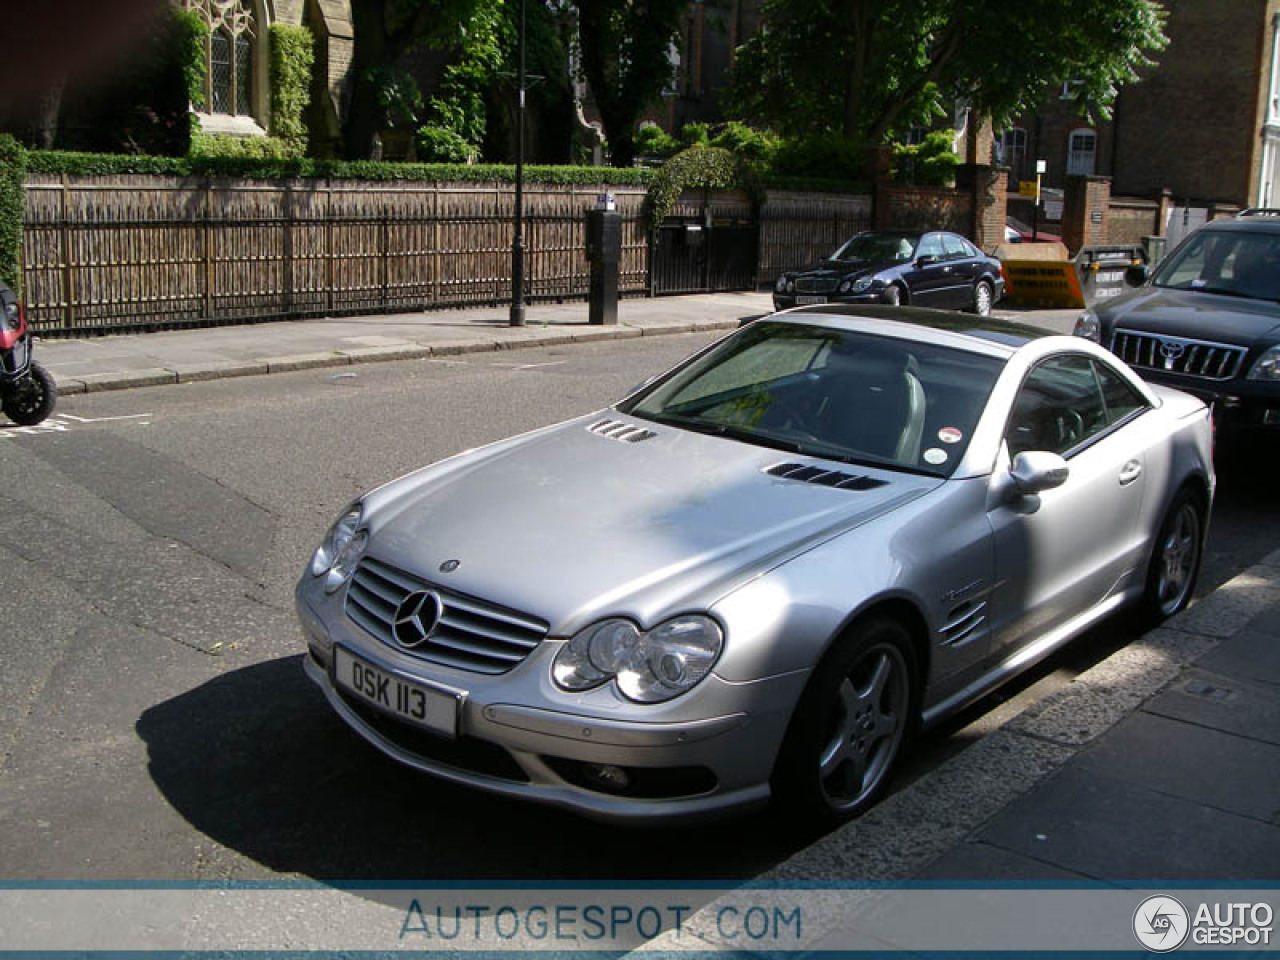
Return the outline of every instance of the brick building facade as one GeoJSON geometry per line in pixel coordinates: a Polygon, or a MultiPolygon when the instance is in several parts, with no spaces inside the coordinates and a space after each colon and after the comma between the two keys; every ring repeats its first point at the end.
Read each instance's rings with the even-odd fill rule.
{"type": "Polygon", "coordinates": [[[1280,20],[1280,0],[1164,0],[1169,13],[1166,31],[1170,41],[1156,68],[1145,71],[1141,82],[1122,88],[1110,120],[1093,123],[1079,116],[1070,99],[1055,97],[1034,114],[1021,118],[997,137],[1003,161],[1011,170],[1011,180],[1033,179],[1035,158],[1047,160],[1046,186],[1062,188],[1068,175],[1109,176],[1116,195],[1155,197],[1166,188],[1180,202],[1245,206],[1280,203],[1280,91],[1277,76],[1280,66],[1277,25],[1280,20]]]}

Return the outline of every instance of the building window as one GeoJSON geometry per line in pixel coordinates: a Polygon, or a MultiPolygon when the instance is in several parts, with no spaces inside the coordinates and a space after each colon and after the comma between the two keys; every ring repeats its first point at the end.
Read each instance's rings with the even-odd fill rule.
{"type": "Polygon", "coordinates": [[[206,49],[205,108],[209,113],[248,117],[253,111],[255,23],[249,0],[186,0],[186,5],[203,16],[210,27],[206,49]]]}
{"type": "Polygon", "coordinates": [[[1092,175],[1095,171],[1095,162],[1097,142],[1096,133],[1090,129],[1077,129],[1070,134],[1068,146],[1067,175],[1092,175]]]}
{"type": "Polygon", "coordinates": [[[1020,127],[1014,127],[1006,130],[996,139],[997,163],[1009,168],[1009,185],[1016,185],[1022,177],[1027,147],[1027,131],[1020,127]]]}

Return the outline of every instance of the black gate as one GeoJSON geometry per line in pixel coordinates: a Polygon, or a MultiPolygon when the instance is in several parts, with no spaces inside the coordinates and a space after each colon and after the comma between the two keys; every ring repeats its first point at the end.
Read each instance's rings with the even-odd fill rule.
{"type": "Polygon", "coordinates": [[[654,245],[651,255],[651,285],[654,295],[741,291],[754,289],[759,236],[758,222],[752,210],[745,208],[684,209],[666,218],[654,235],[654,245]]]}

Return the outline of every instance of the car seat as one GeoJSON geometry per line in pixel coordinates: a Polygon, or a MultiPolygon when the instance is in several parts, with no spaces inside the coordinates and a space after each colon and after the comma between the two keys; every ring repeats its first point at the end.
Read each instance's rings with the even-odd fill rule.
{"type": "Polygon", "coordinates": [[[919,363],[907,350],[891,345],[861,341],[833,348],[824,377],[828,395],[820,426],[820,435],[823,439],[857,451],[905,464],[915,465],[919,459],[927,406],[925,392],[918,376],[919,363]]]}

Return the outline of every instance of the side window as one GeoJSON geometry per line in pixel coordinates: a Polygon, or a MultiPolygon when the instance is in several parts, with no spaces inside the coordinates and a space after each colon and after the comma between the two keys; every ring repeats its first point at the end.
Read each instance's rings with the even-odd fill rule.
{"type": "Polygon", "coordinates": [[[948,259],[963,259],[971,256],[968,246],[963,239],[957,236],[949,235],[944,235],[942,238],[945,253],[948,259]]]}
{"type": "Polygon", "coordinates": [[[1038,365],[1025,380],[1016,399],[1006,432],[1006,441],[1011,457],[1028,450],[1043,450],[1063,455],[1106,429],[1109,423],[1101,389],[1090,359],[1083,356],[1064,356],[1047,360],[1038,365]]]}
{"type": "Polygon", "coordinates": [[[917,257],[923,257],[930,256],[940,258],[944,257],[944,250],[941,237],[936,234],[931,234],[924,237],[920,243],[917,252],[917,257]]]}
{"type": "Polygon", "coordinates": [[[1102,392],[1108,424],[1114,424],[1147,407],[1145,399],[1116,373],[1103,363],[1096,363],[1096,369],[1102,392]]]}

